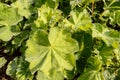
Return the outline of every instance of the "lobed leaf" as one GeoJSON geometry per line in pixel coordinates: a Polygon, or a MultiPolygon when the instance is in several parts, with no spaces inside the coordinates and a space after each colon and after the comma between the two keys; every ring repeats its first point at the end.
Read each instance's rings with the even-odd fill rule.
{"type": "Polygon", "coordinates": [[[78,49],[78,44],[75,40],[71,38],[69,33],[68,32],[67,34],[65,30],[60,30],[57,28],[51,28],[50,31],[50,33],[48,34],[43,31],[39,30],[34,33],[27,42],[28,49],[27,49],[25,54],[26,58],[27,61],[30,62],[30,69],[32,73],[33,73],[38,70],[42,71],[46,75],[50,75],[50,70],[54,68],[58,70],[58,71],[62,71],[62,73],[64,69],[68,70],[72,70],[75,66],[75,60],[73,52],[74,54],[78,49]]]}
{"type": "Polygon", "coordinates": [[[109,29],[104,26],[100,24],[95,24],[92,29],[92,35],[94,39],[95,37],[98,38],[102,39],[105,43],[106,45],[110,46],[115,42],[119,42],[120,40],[120,33],[117,31],[110,29],[109,29]]]}
{"type": "Polygon", "coordinates": [[[32,80],[32,78],[33,78],[31,73],[28,67],[29,67],[28,61],[27,63],[21,56],[20,58],[16,58],[9,63],[8,66],[7,71],[6,69],[6,74],[10,76],[15,79],[20,80],[26,80],[27,79],[32,80]]]}
{"type": "Polygon", "coordinates": [[[68,27],[69,27],[73,29],[74,30],[75,29],[79,29],[85,31],[86,31],[92,26],[91,21],[91,19],[87,11],[88,10],[83,10],[82,12],[76,11],[78,10],[74,10],[70,12],[70,18],[64,20],[65,25],[63,26],[68,27]]]}

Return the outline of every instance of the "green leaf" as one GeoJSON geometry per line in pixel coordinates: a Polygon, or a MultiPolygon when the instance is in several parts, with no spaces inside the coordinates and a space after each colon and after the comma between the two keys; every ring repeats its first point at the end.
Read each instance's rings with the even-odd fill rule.
{"type": "Polygon", "coordinates": [[[105,80],[103,75],[102,75],[100,71],[102,66],[102,63],[99,56],[91,56],[88,60],[88,66],[85,71],[85,72],[80,75],[78,79],[79,80],[105,80]]]}
{"type": "Polygon", "coordinates": [[[0,3],[0,39],[4,41],[9,41],[13,36],[18,34],[20,32],[16,32],[14,31],[16,26],[13,26],[14,25],[15,25],[22,20],[22,17],[17,13],[17,9],[13,8],[12,7],[2,3],[0,3]],[[14,29],[12,28],[14,27],[14,29]]]}
{"type": "Polygon", "coordinates": [[[115,20],[118,25],[120,25],[120,10],[119,10],[115,12],[116,16],[115,15],[115,20]]]}
{"type": "Polygon", "coordinates": [[[13,8],[12,7],[2,3],[0,3],[0,25],[7,25],[12,26],[10,25],[15,25],[22,20],[22,17],[17,13],[17,9],[13,8]]]}
{"type": "Polygon", "coordinates": [[[110,2],[112,3],[108,4],[110,5],[105,8],[108,9],[112,11],[119,10],[120,10],[120,1],[116,0],[114,0],[110,2]]]}
{"type": "Polygon", "coordinates": [[[81,2],[81,0],[70,0],[70,4],[72,9],[73,9],[78,5],[79,6],[81,2]]]}
{"type": "Polygon", "coordinates": [[[47,5],[54,9],[57,9],[59,5],[59,2],[62,0],[47,0],[46,3],[47,5]]]}
{"type": "Polygon", "coordinates": [[[13,44],[17,47],[16,48],[21,46],[24,40],[25,41],[28,37],[29,33],[30,32],[26,30],[24,31],[23,31],[13,39],[12,44],[13,44]]]}
{"type": "Polygon", "coordinates": [[[46,26],[54,27],[57,22],[61,19],[61,14],[62,12],[61,11],[57,9],[53,9],[46,5],[42,5],[44,6],[40,6],[42,7],[38,9],[38,18],[39,19],[35,20],[35,23],[36,27],[46,28],[46,26]]]}
{"type": "Polygon", "coordinates": [[[86,8],[88,4],[89,5],[91,3],[95,4],[93,3],[98,1],[100,0],[70,0],[70,4],[72,8],[72,9],[76,7],[77,6],[81,8],[82,10],[85,6],[86,8]]]}
{"type": "MultiPolygon", "coordinates": [[[[5,26],[1,28],[0,29],[0,39],[4,41],[9,41],[14,35],[18,35],[20,32],[19,31],[15,32],[10,29],[13,28],[9,26],[5,26]]],[[[15,28],[15,27],[14,26],[14,28],[15,28]]]]}
{"type": "Polygon", "coordinates": [[[93,28],[92,29],[92,34],[93,38],[98,38],[102,39],[107,46],[111,46],[112,45],[116,42],[119,42],[120,40],[120,33],[117,31],[110,29],[109,29],[101,24],[94,24],[93,28]]]}
{"type": "Polygon", "coordinates": [[[44,72],[38,71],[37,80],[57,80],[55,79],[60,80],[64,80],[64,76],[62,72],[60,71],[56,71],[56,69],[52,69],[50,72],[50,74],[51,75],[47,76],[43,73],[44,72]],[[49,78],[49,76],[50,76],[50,77],[49,78]]]}
{"type": "Polygon", "coordinates": [[[65,19],[64,21],[65,25],[63,26],[68,27],[69,27],[73,29],[80,29],[84,31],[86,31],[92,26],[91,21],[91,19],[87,11],[88,10],[84,10],[81,12],[79,12],[75,10],[74,10],[70,12],[70,18],[69,19],[65,19]]]}
{"type": "Polygon", "coordinates": [[[93,56],[89,58],[87,62],[88,62],[88,69],[87,67],[88,71],[90,70],[93,70],[100,71],[100,70],[102,66],[102,62],[99,56],[94,56],[93,58],[93,56]]]}
{"type": "Polygon", "coordinates": [[[0,57],[0,68],[4,66],[7,61],[6,60],[4,57],[0,57]]]}
{"type": "Polygon", "coordinates": [[[116,24],[120,25],[120,10],[116,10],[118,11],[114,11],[113,14],[112,12],[110,18],[111,24],[116,25],[116,24]]]}
{"type": "Polygon", "coordinates": [[[83,31],[77,31],[77,32],[73,34],[73,38],[75,38],[79,43],[79,48],[80,48],[78,52],[75,54],[76,58],[76,62],[77,60],[76,64],[76,68],[77,68],[76,72],[79,73],[83,73],[85,67],[87,63],[88,58],[91,56],[92,52],[92,49],[91,51],[93,43],[92,38],[93,37],[89,34],[83,31]]]}
{"type": "Polygon", "coordinates": [[[6,70],[7,75],[8,75],[15,79],[20,80],[26,80],[27,79],[32,80],[32,75],[29,69],[29,63],[24,60],[23,59],[21,56],[20,58],[16,58],[9,63],[8,65],[7,72],[6,70]]]}
{"type": "Polygon", "coordinates": [[[65,69],[68,70],[72,70],[75,66],[75,60],[73,52],[74,54],[78,49],[78,44],[75,40],[71,38],[71,35],[64,30],[60,30],[57,28],[51,28],[50,31],[50,33],[48,34],[43,31],[39,30],[34,33],[27,42],[28,49],[26,51],[26,55],[25,53],[26,59],[29,63],[30,61],[30,69],[32,73],[33,73],[38,70],[42,71],[46,75],[50,75],[50,72],[49,71],[54,68],[59,70],[62,71],[65,69]]]}
{"type": "Polygon", "coordinates": [[[37,78],[36,76],[37,80],[50,80],[50,78],[43,73],[44,72],[38,71],[37,78]]]}
{"type": "Polygon", "coordinates": [[[113,52],[114,49],[111,47],[109,47],[105,45],[104,45],[99,49],[100,53],[99,54],[102,58],[103,63],[105,63],[108,67],[111,63],[114,55],[113,52]]]}
{"type": "Polygon", "coordinates": [[[92,71],[88,71],[82,74],[78,79],[79,80],[106,80],[103,78],[103,74],[102,76],[101,73],[97,71],[91,70],[92,71]]]}
{"type": "Polygon", "coordinates": [[[118,61],[120,61],[120,45],[118,48],[113,50],[115,56],[118,61]]]}
{"type": "Polygon", "coordinates": [[[30,18],[29,17],[31,14],[29,10],[31,2],[30,4],[30,0],[17,0],[16,2],[12,3],[12,7],[17,8],[18,9],[18,13],[22,16],[25,16],[26,18],[30,18]]]}

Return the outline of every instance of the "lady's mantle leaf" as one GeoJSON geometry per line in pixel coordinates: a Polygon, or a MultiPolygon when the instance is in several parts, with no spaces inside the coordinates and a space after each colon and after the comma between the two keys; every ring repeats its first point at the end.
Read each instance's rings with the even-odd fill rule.
{"type": "Polygon", "coordinates": [[[36,28],[37,27],[45,28],[45,26],[50,25],[50,27],[54,27],[57,22],[62,18],[61,14],[62,12],[61,11],[57,9],[53,9],[46,5],[41,6],[38,10],[38,19],[36,20],[35,21],[36,28]]]}
{"type": "Polygon", "coordinates": [[[32,80],[32,75],[28,67],[29,67],[29,63],[25,61],[21,56],[20,58],[16,58],[8,64],[8,67],[6,72],[7,74],[8,75],[17,80],[28,80],[26,79],[32,80]]]}
{"type": "Polygon", "coordinates": [[[26,60],[30,62],[30,69],[32,73],[33,73],[38,70],[42,71],[43,72],[45,73],[43,74],[49,75],[51,74],[49,74],[51,70],[51,69],[55,68],[56,69],[60,70],[60,71],[65,69],[70,70],[72,70],[75,65],[74,53],[78,50],[78,43],[73,39],[72,39],[70,34],[66,33],[66,31],[64,30],[60,30],[57,28],[51,28],[50,31],[50,33],[48,34],[43,31],[39,30],[35,32],[27,42],[28,49],[26,51],[26,55],[25,53],[26,59],[26,60]]]}
{"type": "Polygon", "coordinates": [[[17,9],[13,8],[12,7],[5,4],[0,3],[0,39],[4,41],[9,41],[11,39],[13,35],[17,35],[19,33],[17,32],[13,32],[12,30],[12,26],[15,25],[22,20],[22,17],[17,13],[17,9]]]}
{"type": "Polygon", "coordinates": [[[17,9],[14,8],[5,4],[0,3],[0,25],[7,25],[11,26],[12,25],[16,25],[20,20],[21,22],[22,18],[17,12],[17,9]]]}
{"type": "Polygon", "coordinates": [[[100,71],[102,66],[102,63],[99,57],[97,56],[95,57],[90,57],[88,60],[88,67],[87,67],[85,72],[81,75],[80,76],[78,79],[79,80],[105,80],[104,77],[100,71]]]}
{"type": "Polygon", "coordinates": [[[30,0],[18,0],[12,4],[12,6],[18,9],[18,13],[22,16],[25,16],[27,18],[31,15],[29,10],[30,6],[30,0]]]}
{"type": "Polygon", "coordinates": [[[46,76],[43,72],[39,71],[38,70],[37,80],[57,80],[55,79],[60,80],[64,80],[64,76],[62,72],[58,71],[55,70],[57,69],[52,69],[49,76],[46,76]]]}
{"type": "Polygon", "coordinates": [[[102,39],[105,43],[107,46],[111,46],[112,45],[116,42],[120,42],[120,33],[117,31],[110,29],[109,29],[104,26],[100,24],[95,24],[93,28],[92,29],[92,36],[98,38],[102,39]]]}
{"type": "Polygon", "coordinates": [[[103,76],[100,72],[93,70],[89,71],[88,71],[82,74],[78,79],[79,80],[105,80],[103,76]]]}
{"type": "Polygon", "coordinates": [[[74,10],[70,12],[70,18],[64,20],[65,26],[65,27],[69,27],[73,29],[80,29],[84,31],[88,30],[92,25],[91,23],[92,21],[89,14],[88,14],[87,10],[82,10],[84,11],[80,12],[74,10]]]}

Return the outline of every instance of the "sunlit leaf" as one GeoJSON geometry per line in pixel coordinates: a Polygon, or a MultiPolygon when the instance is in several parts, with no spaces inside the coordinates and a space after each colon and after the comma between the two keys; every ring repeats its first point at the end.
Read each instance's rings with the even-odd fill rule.
{"type": "Polygon", "coordinates": [[[16,2],[12,3],[12,6],[18,9],[18,13],[22,16],[25,16],[27,19],[31,14],[29,10],[30,10],[30,0],[17,0],[16,2]]]}
{"type": "Polygon", "coordinates": [[[92,25],[91,23],[91,19],[87,11],[88,10],[84,10],[81,12],[79,12],[75,10],[74,10],[70,12],[70,18],[64,20],[65,25],[63,26],[68,27],[69,27],[73,29],[80,29],[84,31],[88,30],[92,25]]]}
{"type": "Polygon", "coordinates": [[[93,28],[92,29],[93,31],[92,36],[97,38],[101,38],[105,43],[106,44],[109,46],[113,44],[114,42],[118,41],[119,43],[120,39],[120,33],[114,30],[106,28],[106,27],[100,24],[95,24],[93,28]]]}
{"type": "Polygon", "coordinates": [[[50,25],[50,27],[54,27],[57,22],[61,19],[61,14],[62,12],[61,11],[57,9],[53,9],[46,5],[42,5],[44,6],[40,6],[42,7],[38,9],[38,18],[39,19],[35,20],[35,23],[36,27],[46,28],[46,26],[50,25]]]}
{"type": "MultiPolygon", "coordinates": [[[[18,34],[20,32],[18,31],[19,32],[14,32],[13,29],[13,25],[15,25],[22,20],[22,17],[17,13],[17,9],[13,8],[12,7],[5,4],[0,3],[0,39],[4,41],[9,41],[13,36],[18,34]]],[[[14,29],[15,31],[15,26],[14,29]]]]}
{"type": "Polygon", "coordinates": [[[26,60],[30,62],[30,69],[32,73],[33,73],[38,70],[42,71],[46,75],[50,75],[50,70],[54,68],[59,70],[61,71],[65,69],[68,70],[72,70],[75,65],[75,63],[74,54],[72,54],[78,50],[78,44],[75,40],[71,38],[69,33],[65,33],[67,32],[64,30],[60,30],[57,28],[53,28],[49,31],[51,32],[48,34],[43,31],[39,30],[35,32],[27,42],[28,49],[26,51],[26,55],[25,53],[26,59],[26,60]]]}
{"type": "Polygon", "coordinates": [[[17,12],[17,9],[11,7],[11,6],[1,3],[0,4],[0,25],[7,25],[11,26],[12,25],[16,25],[20,20],[21,22],[22,18],[17,12]],[[13,14],[14,14],[14,15],[13,16],[13,14]]]}
{"type": "Polygon", "coordinates": [[[38,71],[37,80],[42,80],[40,79],[45,80],[57,80],[55,79],[60,80],[64,80],[64,76],[62,72],[60,71],[56,71],[56,69],[52,69],[50,72],[50,74],[51,75],[47,76],[43,73],[44,72],[38,71]]]}

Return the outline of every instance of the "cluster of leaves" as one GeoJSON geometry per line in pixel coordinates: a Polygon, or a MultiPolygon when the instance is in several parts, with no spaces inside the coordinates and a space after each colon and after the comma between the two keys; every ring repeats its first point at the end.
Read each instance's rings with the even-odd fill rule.
{"type": "MultiPolygon", "coordinates": [[[[119,33],[120,27],[120,0],[0,0],[0,69],[2,69],[6,64],[5,74],[9,76],[14,80],[119,80],[120,78],[120,31],[119,33]]],[[[0,75],[2,75],[2,71],[0,70],[0,75]]]]}

